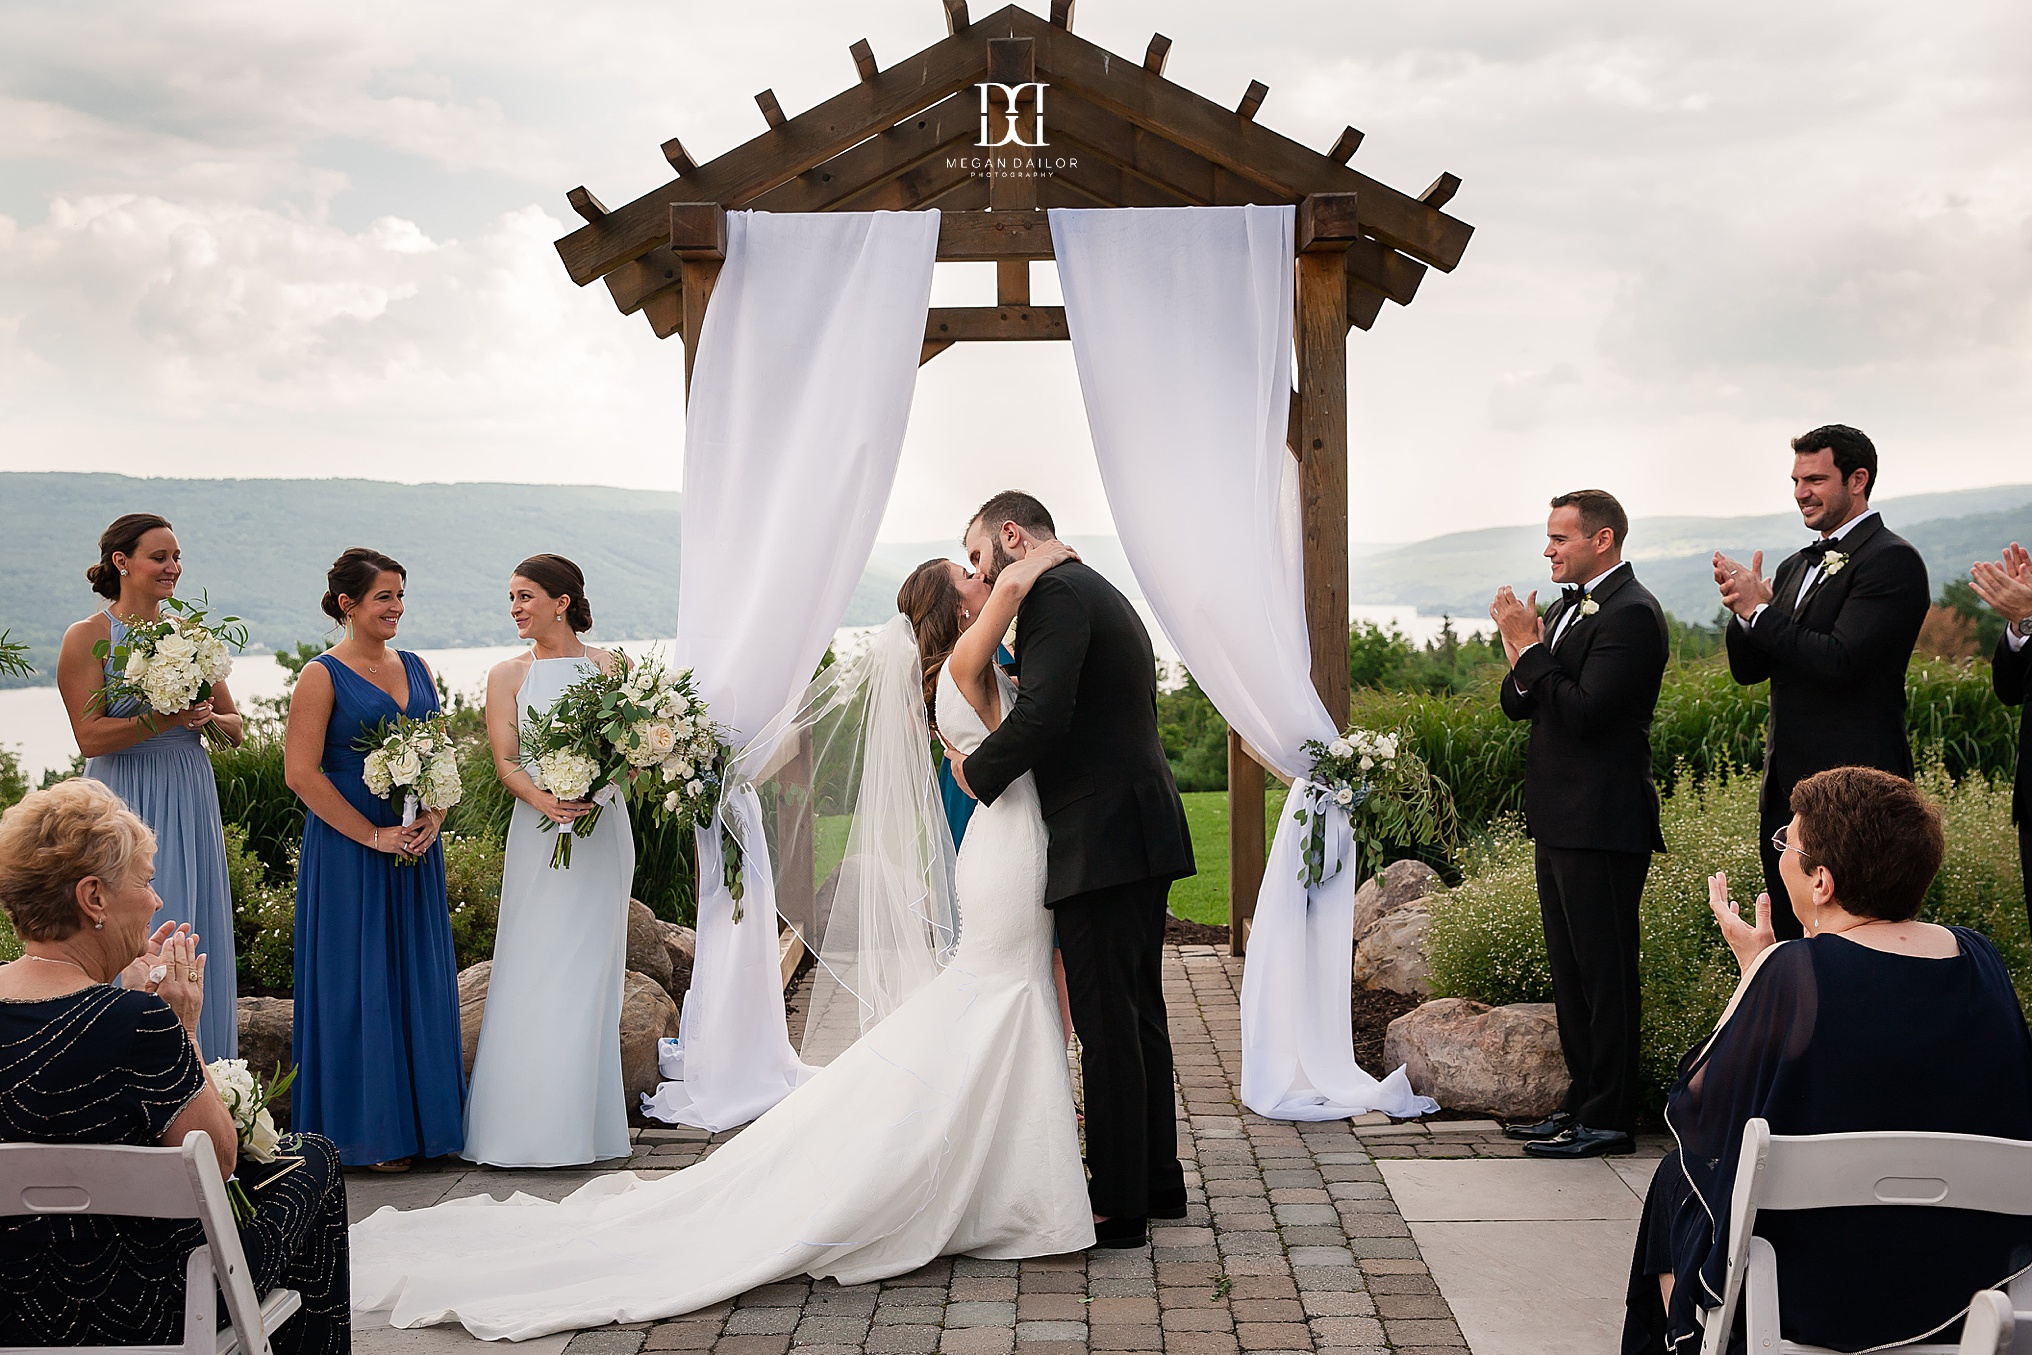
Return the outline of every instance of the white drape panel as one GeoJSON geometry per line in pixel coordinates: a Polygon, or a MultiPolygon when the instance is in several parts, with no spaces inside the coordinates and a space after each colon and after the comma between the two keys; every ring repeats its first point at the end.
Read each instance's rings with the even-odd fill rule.
{"type": "MultiPolygon", "coordinates": [[[[729,213],[727,255],[699,338],[687,418],[676,662],[695,669],[701,693],[740,749],[803,693],[861,577],[893,482],[912,398],[929,299],[940,215],[936,210],[898,213],[729,213]]],[[[732,922],[733,903],[722,881],[716,833],[700,833],[697,958],[677,1041],[663,1042],[665,1082],[645,1104],[645,1113],[717,1131],[747,1122],[770,1108],[810,1073],[789,1044],[782,1003],[774,893],[757,804],[751,792],[728,797],[748,867],[743,922],[732,922]]]]}
{"type": "MultiPolygon", "coordinates": [[[[1123,547],[1148,602],[1185,663],[1231,726],[1282,773],[1295,777],[1310,769],[1301,744],[1336,733],[1310,681],[1296,464],[1286,447],[1292,356],[1294,268],[1292,207],[1052,210],[1050,218],[1069,327],[1100,472],[1123,547]]],[[[1404,1116],[1434,1107],[1411,1092],[1401,1069],[1380,1083],[1354,1062],[1349,1005],[1355,861],[1310,893],[1297,882],[1302,829],[1281,816],[1252,927],[1243,991],[1243,1102],[1272,1118],[1320,1120],[1380,1109],[1404,1116]]],[[[1347,841],[1347,814],[1335,809],[1330,831],[1347,841]]]]}

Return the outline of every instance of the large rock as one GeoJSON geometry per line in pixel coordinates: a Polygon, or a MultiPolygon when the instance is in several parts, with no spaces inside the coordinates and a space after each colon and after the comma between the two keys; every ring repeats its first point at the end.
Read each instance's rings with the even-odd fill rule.
{"type": "Polygon", "coordinates": [[[676,1036],[678,1028],[678,1007],[661,985],[646,975],[631,971],[626,976],[620,1022],[622,1077],[630,1108],[636,1105],[638,1095],[654,1091],[661,1079],[657,1054],[657,1042],[663,1038],[676,1036]]]}
{"type": "Polygon", "coordinates": [[[1404,1066],[1413,1089],[1437,1100],[1447,1109],[1527,1120],[1542,1118],[1558,1108],[1571,1083],[1559,1046],[1556,1016],[1552,1004],[1540,1003],[1494,1007],[1463,999],[1446,998],[1428,1002],[1392,1022],[1386,1031],[1382,1067],[1404,1066]]]}
{"type": "Polygon", "coordinates": [[[1430,911],[1421,903],[1406,903],[1380,915],[1357,934],[1352,967],[1353,982],[1359,986],[1383,989],[1419,998],[1430,995],[1429,973],[1424,952],[1425,939],[1430,923],[1430,911]]]}
{"type": "Polygon", "coordinates": [[[1390,863],[1381,873],[1364,882],[1357,891],[1354,902],[1354,934],[1358,937],[1381,916],[1427,897],[1438,882],[1438,874],[1423,861],[1406,859],[1390,863]]]}
{"type": "Polygon", "coordinates": [[[672,983],[672,964],[659,921],[647,906],[631,898],[628,910],[626,969],[647,975],[668,993],[672,983]]]}
{"type": "Polygon", "coordinates": [[[457,981],[463,1059],[466,1075],[470,1077],[475,1060],[492,965],[492,960],[478,963],[459,973],[457,981]]]}
{"type": "MultiPolygon", "coordinates": [[[[247,996],[236,1000],[236,1014],[238,1027],[239,1055],[259,1078],[273,1081],[279,1070],[286,1073],[293,1065],[293,1000],[247,996]]],[[[271,1104],[286,1112],[290,1094],[286,1091],[271,1104]]]]}
{"type": "Polygon", "coordinates": [[[696,934],[694,929],[659,920],[657,924],[671,962],[671,979],[665,987],[680,1007],[690,985],[696,951],[696,934]]]}

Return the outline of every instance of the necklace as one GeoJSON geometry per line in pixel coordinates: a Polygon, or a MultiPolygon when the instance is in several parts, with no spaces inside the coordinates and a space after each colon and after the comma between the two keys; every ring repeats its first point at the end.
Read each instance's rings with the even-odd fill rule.
{"type": "Polygon", "coordinates": [[[22,958],[46,963],[68,965],[91,977],[89,972],[82,966],[71,960],[47,957],[31,953],[24,953],[22,958]]]}

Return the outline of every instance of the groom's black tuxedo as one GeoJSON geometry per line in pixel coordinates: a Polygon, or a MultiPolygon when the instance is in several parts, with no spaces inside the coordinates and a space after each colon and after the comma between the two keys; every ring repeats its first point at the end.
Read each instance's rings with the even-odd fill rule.
{"type": "Polygon", "coordinates": [[[1726,626],[1726,645],[1733,679],[1746,686],[1769,679],[1770,696],[1761,800],[1761,847],[1775,933],[1783,940],[1803,933],[1789,908],[1770,836],[1791,817],[1789,795],[1799,780],[1837,766],[1866,766],[1910,778],[1914,768],[1906,727],[1905,672],[1931,600],[1926,569],[1920,554],[1872,513],[1837,540],[1822,541],[1784,560],[1774,576],[1772,600],[1749,627],[1736,620],[1726,626]],[[1821,564],[1830,549],[1848,558],[1832,576],[1823,568],[1801,603],[1799,587],[1809,567],[1821,564]]]}
{"type": "Polygon", "coordinates": [[[1046,903],[1054,909],[1072,1017],[1081,1039],[1090,1194],[1095,1213],[1109,1218],[1184,1217],[1186,1200],[1173,1108],[1173,1063],[1160,973],[1169,881],[1195,872],[1188,827],[1156,726],[1155,658],[1143,624],[1125,597],[1089,566],[1073,560],[1036,579],[1018,613],[1015,655],[1020,686],[1003,722],[962,764],[967,785],[983,803],[991,803],[1025,772],[1033,773],[1049,837],[1046,903]]]}
{"type": "Polygon", "coordinates": [[[1535,866],[1563,1055],[1572,1080],[1562,1108],[1588,1129],[1633,1132],[1638,1108],[1640,1035],[1639,906],[1654,850],[1663,850],[1657,793],[1651,777],[1650,727],[1670,651],[1663,609],[1627,564],[1618,564],[1584,596],[1596,605],[1588,615],[1578,589],[1562,598],[1545,617],[1544,640],[1524,650],[1501,687],[1501,707],[1509,719],[1531,721],[1525,780],[1526,827],[1535,842],[1535,866]]]}

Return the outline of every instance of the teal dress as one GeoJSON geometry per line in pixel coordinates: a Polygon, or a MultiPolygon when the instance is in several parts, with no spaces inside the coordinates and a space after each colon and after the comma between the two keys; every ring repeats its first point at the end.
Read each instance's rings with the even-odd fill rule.
{"type": "MultiPolygon", "coordinates": [[[[455,962],[442,849],[437,843],[413,866],[353,841],[310,813],[307,817],[297,880],[294,1055],[299,1075],[292,1089],[292,1128],[331,1138],[347,1166],[452,1154],[462,1148],[465,1090],[455,962]]],[[[327,654],[313,660],[327,669],[335,694],[320,767],[347,802],[378,828],[400,825],[401,794],[384,801],[367,790],[362,775],[364,754],[355,747],[364,732],[399,713],[392,697],[327,654]]],[[[406,716],[420,719],[440,710],[435,686],[420,658],[400,651],[410,687],[406,716]]]]}
{"type": "MultiPolygon", "coordinates": [[[[84,775],[108,786],[155,833],[156,844],[154,889],[164,904],[153,925],[163,922],[188,923],[199,937],[199,952],[208,956],[199,1041],[206,1059],[238,1057],[234,919],[217,785],[202,733],[184,726],[168,726],[129,748],[87,760],[84,775]]],[[[129,697],[110,704],[107,715],[133,717],[143,710],[139,700],[129,697]]],[[[108,611],[112,648],[124,643],[128,628],[108,611]]]]}

